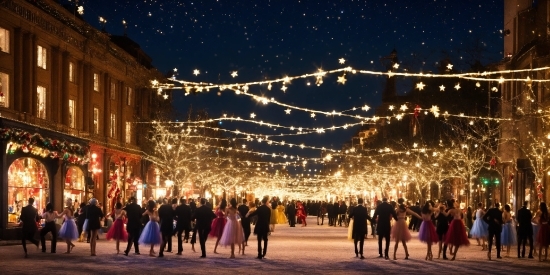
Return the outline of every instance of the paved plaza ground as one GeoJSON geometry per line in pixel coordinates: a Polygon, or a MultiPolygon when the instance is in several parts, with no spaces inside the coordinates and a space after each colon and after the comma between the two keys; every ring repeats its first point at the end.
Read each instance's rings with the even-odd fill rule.
{"type": "MultiPolygon", "coordinates": [[[[396,261],[378,258],[377,242],[370,237],[365,243],[365,260],[355,258],[353,242],[346,240],[347,228],[339,227],[317,226],[314,218],[308,218],[309,226],[291,228],[286,225],[278,225],[269,239],[268,252],[265,259],[257,260],[256,237],[252,235],[244,257],[240,255],[235,259],[229,259],[230,249],[222,247],[218,249],[219,254],[213,254],[215,239],[209,238],[207,242],[207,258],[200,260],[200,247],[196,245],[197,253],[191,252],[191,244],[184,244],[184,251],[182,256],[166,252],[164,258],[154,258],[147,255],[148,248],[140,247],[142,255],[133,255],[133,251],[127,256],[116,254],[114,242],[105,241],[103,234],[97,246],[97,257],[91,257],[88,243],[78,243],[71,254],[62,254],[65,250],[65,242],[58,243],[56,254],[38,252],[33,244],[29,244],[29,258],[25,260],[21,245],[8,245],[0,246],[0,273],[5,274],[182,274],[365,274],[451,274],[550,274],[550,262],[539,262],[534,259],[518,259],[514,249],[511,255],[500,260],[487,261],[485,252],[471,240],[473,245],[459,249],[456,261],[442,260],[425,261],[426,246],[416,239],[417,233],[413,233],[413,240],[408,244],[410,256],[409,260],[404,260],[404,252],[400,245],[396,261]]],[[[177,250],[176,238],[173,239],[174,250],[177,250]]],[[[47,242],[47,252],[51,243],[47,242]]],[[[434,245],[434,255],[438,250],[434,245]]],[[[154,250],[158,252],[158,245],[154,250]]]]}

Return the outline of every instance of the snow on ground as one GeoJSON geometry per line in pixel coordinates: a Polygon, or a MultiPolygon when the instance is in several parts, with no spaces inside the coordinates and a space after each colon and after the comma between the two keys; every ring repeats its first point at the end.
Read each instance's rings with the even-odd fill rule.
{"type": "MultiPolygon", "coordinates": [[[[408,244],[410,257],[404,261],[405,253],[400,244],[397,253],[397,261],[378,258],[378,242],[370,238],[365,241],[365,259],[361,260],[355,257],[353,242],[346,239],[347,228],[339,227],[317,226],[314,217],[309,217],[308,226],[291,228],[287,225],[277,225],[275,231],[269,238],[268,251],[265,259],[257,260],[257,244],[255,236],[251,235],[245,256],[238,255],[236,259],[229,259],[230,249],[224,247],[218,248],[219,255],[213,253],[215,239],[209,237],[207,244],[207,258],[200,259],[200,245],[196,244],[196,252],[192,252],[190,243],[184,244],[183,256],[178,256],[173,253],[165,253],[165,258],[156,258],[148,256],[148,247],[140,247],[141,255],[134,255],[132,251],[127,257],[122,254],[116,255],[114,242],[105,241],[103,234],[98,244],[96,257],[89,256],[89,245],[85,243],[77,243],[72,253],[68,255],[64,254],[65,242],[58,242],[56,254],[49,254],[50,242],[46,243],[48,254],[35,249],[34,245],[28,244],[30,258],[24,259],[21,245],[0,246],[0,268],[2,274],[33,274],[46,272],[50,274],[127,274],[135,273],[144,274],[206,274],[339,274],[391,273],[410,274],[447,274],[451,273],[466,274],[547,274],[550,267],[550,262],[539,262],[535,259],[517,259],[517,247],[512,247],[510,256],[499,260],[488,261],[485,252],[472,240],[472,246],[459,248],[456,261],[442,260],[425,261],[426,245],[416,239],[417,233],[413,233],[413,240],[408,244]]],[[[177,251],[177,241],[173,238],[173,250],[177,251]]],[[[437,247],[433,246],[434,256],[437,257],[437,247]]],[[[390,247],[390,258],[393,250],[393,242],[390,247]]],[[[125,245],[121,245],[121,250],[125,249],[125,245]]],[[[158,246],[154,249],[158,254],[158,246]]],[[[493,260],[497,253],[493,252],[493,260]]]]}

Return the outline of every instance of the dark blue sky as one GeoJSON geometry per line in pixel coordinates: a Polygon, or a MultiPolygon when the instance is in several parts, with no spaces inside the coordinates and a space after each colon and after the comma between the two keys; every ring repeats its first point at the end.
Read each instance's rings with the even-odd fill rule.
{"type": "MultiPolygon", "coordinates": [[[[299,75],[315,72],[319,67],[328,70],[342,67],[338,62],[339,57],[347,60],[345,65],[360,69],[385,71],[380,59],[396,48],[400,63],[400,70],[414,72],[435,71],[439,61],[449,58],[457,70],[467,70],[474,59],[486,64],[499,61],[502,55],[503,0],[371,0],[367,1],[347,0],[343,1],[253,0],[161,1],[139,0],[79,0],[84,7],[84,18],[99,28],[99,15],[107,19],[106,30],[110,33],[119,35],[123,33],[122,20],[128,21],[128,35],[139,44],[153,59],[153,63],[161,72],[168,72],[177,67],[179,79],[220,83],[232,83],[277,78],[287,75],[299,75]],[[238,78],[230,77],[231,71],[238,71],[238,78]],[[193,69],[199,69],[201,74],[194,76],[193,69]]],[[[278,85],[268,92],[265,86],[251,88],[250,92],[267,96],[292,105],[325,111],[340,110],[367,104],[374,108],[380,103],[385,77],[348,74],[346,85],[336,85],[337,75],[326,77],[323,86],[306,86],[306,80],[294,80],[284,94],[278,85]]],[[[191,104],[195,108],[205,108],[212,117],[220,117],[223,113],[249,118],[251,113],[256,113],[256,119],[290,126],[321,127],[356,122],[352,119],[317,117],[313,120],[309,113],[294,111],[288,116],[282,107],[260,105],[248,98],[227,92],[217,95],[217,91],[184,97],[182,91],[174,91],[175,104],[179,110],[186,110],[191,104]]],[[[284,138],[288,142],[302,143],[337,149],[354,134],[357,128],[298,138],[284,138]]],[[[273,129],[252,125],[223,123],[223,127],[259,133],[279,133],[273,129]]],[[[317,157],[321,153],[297,148],[288,153],[303,156],[317,157]]],[[[273,146],[257,150],[270,153],[291,150],[273,146]]],[[[400,94],[412,89],[406,81],[399,89],[400,94]]]]}

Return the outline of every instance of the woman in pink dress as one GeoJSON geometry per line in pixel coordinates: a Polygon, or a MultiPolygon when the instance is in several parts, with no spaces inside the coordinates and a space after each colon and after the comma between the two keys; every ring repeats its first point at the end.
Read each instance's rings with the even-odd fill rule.
{"type": "Polygon", "coordinates": [[[433,211],[433,202],[430,201],[425,204],[421,211],[422,221],[419,232],[418,237],[421,242],[427,243],[427,251],[426,260],[433,260],[432,248],[432,244],[438,242],[438,236],[434,225],[431,219],[433,211]]]}
{"type": "Polygon", "coordinates": [[[226,224],[225,211],[227,204],[227,203],[226,199],[222,199],[218,207],[215,212],[216,218],[212,221],[210,234],[209,235],[217,238],[214,250],[214,253],[217,254],[217,248],[220,241],[221,236],[222,236],[225,225],[226,224]]]}
{"type": "Polygon", "coordinates": [[[235,258],[235,253],[234,253],[236,243],[240,248],[242,245],[242,255],[244,255],[244,232],[241,224],[238,218],[237,202],[235,198],[230,199],[230,207],[226,208],[226,214],[227,220],[219,243],[223,246],[231,246],[231,254],[230,258],[235,258]]]}
{"type": "Polygon", "coordinates": [[[411,235],[409,231],[405,220],[408,213],[409,214],[415,216],[420,219],[422,218],[413,211],[407,209],[404,204],[399,204],[397,211],[397,220],[394,224],[391,230],[391,238],[395,240],[394,252],[393,259],[396,260],[396,252],[400,241],[402,243],[405,251],[406,255],[405,259],[408,259],[409,255],[408,250],[406,243],[411,240],[411,235]]]}
{"type": "Polygon", "coordinates": [[[549,239],[550,232],[550,228],[549,224],[550,218],[547,207],[546,203],[541,202],[538,210],[535,215],[533,219],[539,225],[539,229],[536,238],[536,242],[538,245],[538,249],[539,261],[543,262],[542,257],[544,253],[545,257],[544,261],[546,261],[548,256],[548,246],[550,243],[550,237],[549,239]],[[543,253],[543,247],[545,252],[543,253]]]}
{"type": "Polygon", "coordinates": [[[122,208],[122,204],[118,201],[115,206],[115,221],[108,232],[105,239],[109,240],[114,239],[116,242],[116,246],[117,254],[119,254],[119,245],[121,240],[126,241],[127,241],[128,236],[127,232],[124,227],[124,220],[126,217],[126,213],[122,208]]]}

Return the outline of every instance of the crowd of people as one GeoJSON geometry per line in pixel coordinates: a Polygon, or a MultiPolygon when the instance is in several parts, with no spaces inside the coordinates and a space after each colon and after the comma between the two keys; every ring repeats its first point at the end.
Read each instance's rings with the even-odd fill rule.
{"type": "MultiPolygon", "coordinates": [[[[236,253],[244,255],[254,224],[254,233],[257,237],[258,259],[264,258],[267,252],[268,236],[274,232],[276,224],[288,224],[291,228],[299,224],[303,227],[307,226],[307,215],[317,216],[317,225],[324,225],[325,215],[328,219],[328,226],[348,226],[348,239],[354,241],[356,257],[363,259],[364,240],[369,236],[369,222],[371,236],[378,236],[378,250],[380,258],[390,259],[390,241],[394,242],[392,259],[396,260],[399,243],[403,247],[406,260],[410,257],[407,244],[412,238],[410,231],[418,231],[418,239],[426,245],[426,260],[433,260],[432,245],[437,244],[438,248],[437,258],[447,259],[447,251],[455,259],[460,247],[470,245],[469,237],[476,240],[482,251],[487,251],[487,259],[492,260],[492,247],[495,242],[496,257],[501,259],[501,249],[509,256],[511,247],[517,244],[517,258],[525,258],[525,245],[529,245],[528,259],[537,254],[540,261],[547,260],[547,249],[550,242],[549,214],[545,203],[541,203],[534,216],[528,208],[528,202],[514,214],[508,204],[501,209],[498,203],[486,210],[480,202],[477,210],[462,211],[454,200],[436,203],[429,201],[422,206],[405,204],[403,198],[394,203],[382,198],[373,208],[366,207],[362,198],[348,207],[344,201],[333,203],[309,201],[282,201],[275,197],[248,202],[244,198],[239,204],[234,197],[228,202],[223,198],[215,208],[205,198],[193,199],[165,199],[160,202],[149,200],[141,207],[132,196],[125,205],[118,201],[109,215],[113,220],[106,233],[106,239],[115,241],[116,253],[120,254],[120,242],[128,242],[123,252],[127,257],[133,246],[135,254],[140,255],[140,246],[149,246],[149,256],[163,257],[165,252],[172,252],[172,237],[177,236],[177,255],[182,255],[183,243],[190,243],[193,251],[198,237],[202,258],[206,257],[205,243],[209,237],[215,238],[214,253],[218,253],[218,246],[230,247],[230,258],[235,258],[236,253]],[[159,246],[158,255],[154,246],[159,246]]],[[[96,256],[96,242],[105,216],[96,199],[91,199],[87,204],[83,203],[75,210],[72,200],[68,199],[62,212],[54,211],[51,203],[46,206],[41,217],[33,206],[34,200],[30,198],[27,206],[23,207],[20,218],[23,232],[22,245],[27,258],[26,239],[37,246],[41,244],[42,252],[46,252],[45,235],[51,233],[51,253],[56,253],[57,238],[63,239],[66,244],[66,253],[70,253],[75,247],[74,241],[78,239],[90,242],[90,256],[96,256]],[[45,220],[40,232],[40,242],[34,239],[34,235],[39,228],[39,219],[45,220]],[[60,229],[56,228],[55,220],[62,218],[63,222],[60,229]]]]}

